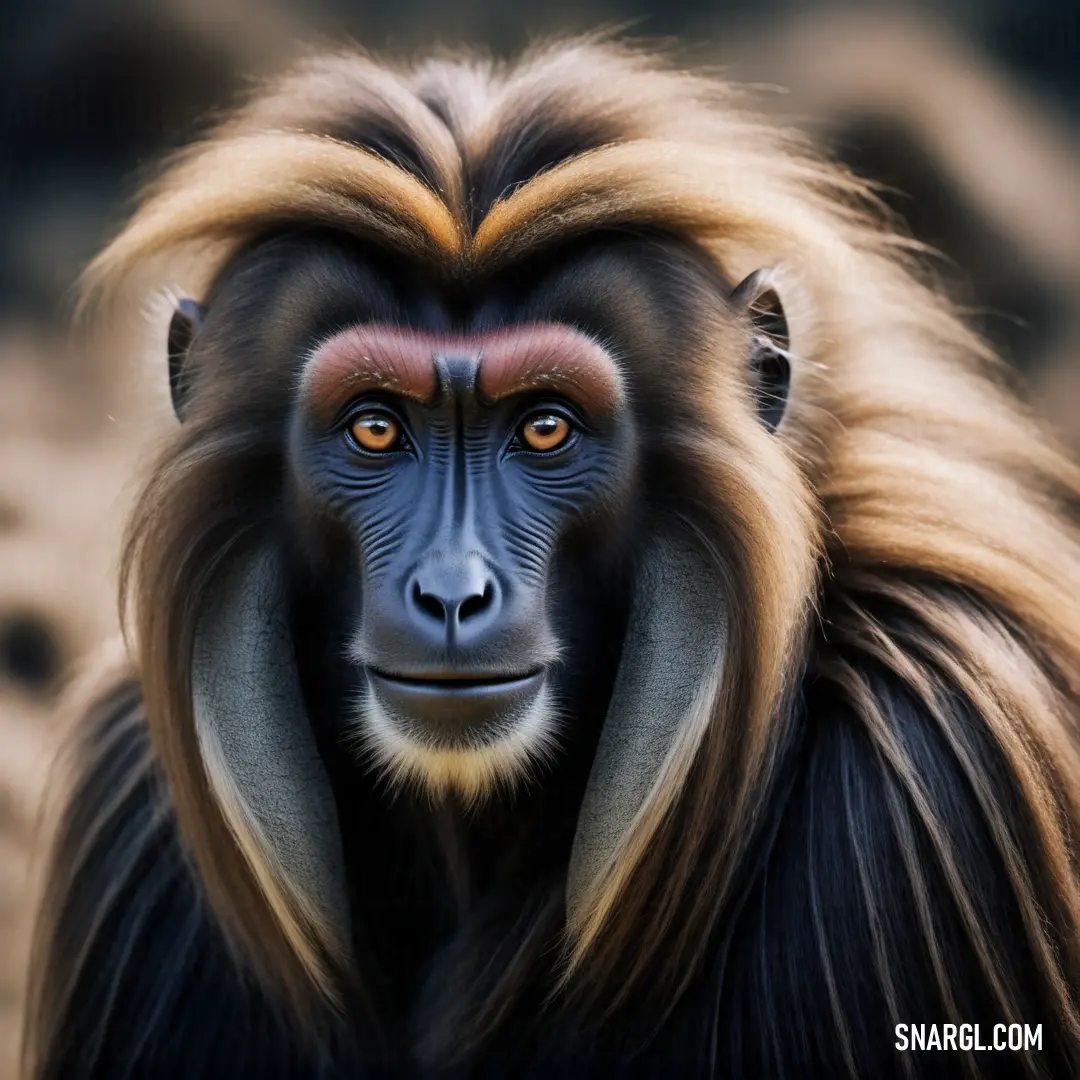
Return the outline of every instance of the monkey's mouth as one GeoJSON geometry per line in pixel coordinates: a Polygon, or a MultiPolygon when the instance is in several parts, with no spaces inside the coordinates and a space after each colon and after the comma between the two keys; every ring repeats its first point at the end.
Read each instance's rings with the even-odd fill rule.
{"type": "Polygon", "coordinates": [[[489,688],[511,689],[519,684],[524,685],[540,677],[544,672],[538,668],[521,674],[505,675],[482,675],[450,672],[427,675],[399,675],[372,668],[369,673],[379,681],[421,691],[461,693],[489,688]]]}
{"type": "Polygon", "coordinates": [[[473,745],[490,741],[514,726],[515,721],[524,716],[541,691],[545,680],[543,668],[515,675],[438,672],[422,675],[397,675],[369,668],[367,673],[370,688],[375,697],[403,731],[432,745],[451,746],[466,742],[473,745]]]}

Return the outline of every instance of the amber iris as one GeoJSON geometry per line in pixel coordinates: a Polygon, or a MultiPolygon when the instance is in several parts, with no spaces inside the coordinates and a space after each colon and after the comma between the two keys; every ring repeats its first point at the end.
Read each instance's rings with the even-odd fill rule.
{"type": "Polygon", "coordinates": [[[571,427],[567,420],[556,414],[536,414],[525,421],[520,430],[521,441],[531,450],[543,452],[558,449],[567,441],[571,433],[571,427]]]}
{"type": "Polygon", "coordinates": [[[402,439],[399,425],[389,415],[372,412],[359,415],[351,422],[350,432],[357,445],[370,452],[387,452],[396,448],[402,439]]]}

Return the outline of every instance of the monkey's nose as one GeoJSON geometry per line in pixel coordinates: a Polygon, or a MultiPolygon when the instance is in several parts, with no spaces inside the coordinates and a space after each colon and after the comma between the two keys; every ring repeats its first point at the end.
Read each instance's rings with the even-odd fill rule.
{"type": "Polygon", "coordinates": [[[501,597],[498,583],[480,556],[471,554],[462,558],[436,558],[426,561],[413,575],[407,588],[407,602],[413,621],[427,633],[436,632],[448,643],[452,643],[459,633],[486,625],[498,609],[501,597]]]}

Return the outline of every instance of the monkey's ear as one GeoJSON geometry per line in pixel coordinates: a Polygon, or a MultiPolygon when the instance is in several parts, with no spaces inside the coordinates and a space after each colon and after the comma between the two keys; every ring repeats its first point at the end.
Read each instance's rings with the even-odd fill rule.
{"type": "Polygon", "coordinates": [[[186,363],[191,346],[204,321],[206,310],[195,300],[184,298],[178,302],[169,325],[167,341],[169,384],[172,403],[175,415],[183,422],[189,388],[186,367],[186,363]]]}
{"type": "Polygon", "coordinates": [[[735,311],[747,313],[751,323],[752,333],[749,359],[750,377],[757,401],[758,412],[762,422],[769,431],[775,431],[784,416],[789,396],[791,372],[789,347],[790,341],[787,321],[775,283],[773,270],[761,269],[749,275],[731,292],[730,301],[735,311]]]}
{"type": "Polygon", "coordinates": [[[660,815],[678,791],[712,715],[723,673],[729,626],[725,591],[717,571],[697,542],[674,533],[659,533],[643,557],[634,587],[632,607],[613,693],[580,811],[567,879],[567,919],[572,931],[584,925],[618,881],[618,868],[626,856],[636,859],[642,839],[634,840],[635,826],[651,812],[660,815]]]}

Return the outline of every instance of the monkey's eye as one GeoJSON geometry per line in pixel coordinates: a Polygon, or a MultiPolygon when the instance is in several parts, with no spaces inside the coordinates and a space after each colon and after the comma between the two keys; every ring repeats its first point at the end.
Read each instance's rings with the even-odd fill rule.
{"type": "Polygon", "coordinates": [[[529,449],[538,452],[552,452],[565,445],[573,433],[573,428],[567,419],[555,413],[537,412],[528,417],[519,428],[518,436],[522,444],[529,449]]]}
{"type": "Polygon", "coordinates": [[[387,413],[370,411],[361,413],[350,421],[349,430],[353,440],[363,450],[374,453],[386,453],[400,448],[404,441],[400,425],[387,413]]]}

